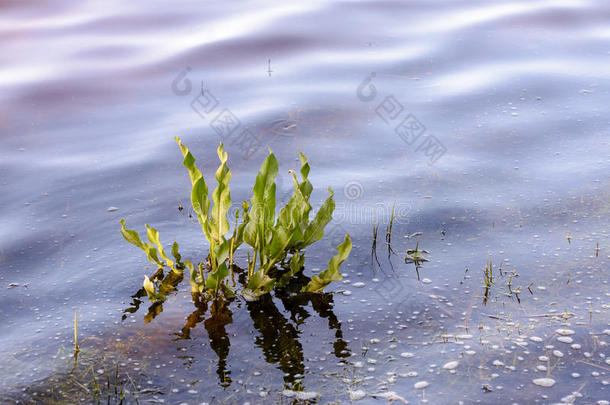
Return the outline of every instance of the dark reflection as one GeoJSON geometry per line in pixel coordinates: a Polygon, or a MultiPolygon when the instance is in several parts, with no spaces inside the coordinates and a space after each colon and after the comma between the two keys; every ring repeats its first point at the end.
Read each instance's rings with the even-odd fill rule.
{"type": "Polygon", "coordinates": [[[429,259],[423,256],[429,254],[428,250],[419,249],[419,236],[422,234],[418,232],[408,237],[409,238],[415,235],[418,237],[415,249],[408,249],[405,256],[404,260],[406,264],[414,263],[417,275],[417,279],[420,280],[420,274],[419,269],[422,268],[424,263],[429,261],[429,259]]]}
{"type": "Polygon", "coordinates": [[[298,338],[300,333],[295,326],[286,319],[278,309],[274,303],[270,294],[266,294],[256,301],[248,302],[246,306],[255,328],[260,333],[255,339],[255,344],[262,349],[266,361],[271,364],[277,364],[279,369],[284,373],[284,379],[286,383],[293,383],[295,380],[295,375],[302,375],[304,371],[304,363],[303,348],[298,338]]]}
{"type": "Polygon", "coordinates": [[[230,372],[227,368],[226,361],[229,353],[230,341],[225,329],[226,325],[232,323],[232,312],[229,308],[229,301],[219,298],[212,302],[210,310],[211,316],[203,322],[209,338],[211,347],[218,356],[218,360],[217,373],[220,385],[227,388],[231,383],[230,372]]]}
{"type": "Polygon", "coordinates": [[[350,353],[346,343],[343,339],[343,334],[341,328],[341,324],[332,309],[334,305],[333,296],[330,292],[321,294],[313,293],[304,293],[299,290],[311,280],[300,271],[286,287],[276,291],[276,295],[282,302],[285,309],[290,312],[290,319],[298,325],[302,324],[311,314],[304,308],[311,303],[313,309],[320,317],[328,319],[328,326],[329,330],[334,330],[336,339],[333,344],[333,351],[335,356],[339,358],[349,357],[350,353]]]}
{"type": "Polygon", "coordinates": [[[173,340],[190,339],[190,334],[191,330],[199,323],[203,321],[208,308],[208,301],[204,300],[200,294],[192,294],[193,303],[197,309],[187,317],[187,321],[181,331],[175,334],[177,338],[173,340]]]}
{"type": "MultiPolygon", "coordinates": [[[[183,279],[183,275],[170,271],[164,276],[163,269],[160,269],[149,279],[158,286],[159,294],[166,296],[177,292],[177,286],[183,279]]],[[[128,308],[123,311],[122,320],[123,322],[128,316],[128,314],[136,313],[139,309],[144,300],[146,300],[147,294],[144,288],[140,288],[135,294],[131,296],[132,300],[128,308]]],[[[144,317],[145,323],[148,323],[163,311],[163,302],[155,302],[148,308],[148,312],[144,317]]]]}
{"type": "MultiPolygon", "coordinates": [[[[317,315],[328,320],[328,329],[334,331],[333,354],[341,360],[350,356],[348,345],[344,340],[340,322],[333,311],[333,296],[329,293],[318,294],[301,292],[301,288],[311,280],[300,271],[285,287],[275,289],[274,295],[266,294],[256,301],[246,302],[244,306],[237,305],[235,310],[247,310],[257,333],[254,342],[262,351],[266,362],[277,366],[283,373],[286,387],[303,389],[300,384],[305,371],[305,360],[303,347],[299,339],[301,332],[300,328],[313,313],[306,308],[309,304],[317,315]],[[278,299],[286,310],[282,312],[276,304],[278,299]]],[[[209,300],[199,294],[192,294],[193,303],[196,309],[188,316],[185,324],[175,335],[174,341],[180,341],[191,338],[191,332],[198,324],[203,323],[212,348],[218,357],[217,372],[220,385],[225,388],[231,385],[231,372],[227,361],[230,349],[230,340],[225,327],[233,322],[233,311],[229,308],[234,300],[219,297],[215,300],[209,300]]],[[[124,311],[123,320],[127,317],[126,313],[135,313],[146,298],[145,289],[140,289],[133,297],[133,303],[124,311]]],[[[164,280],[160,274],[159,289],[170,294],[179,282],[169,277],[171,273],[164,280]]],[[[163,310],[163,303],[153,303],[144,318],[147,323],[163,310]]],[[[240,284],[245,285],[246,276],[243,270],[235,266],[233,268],[240,284]]],[[[185,360],[186,367],[192,363],[194,356],[185,355],[180,357],[185,360]]],[[[276,271],[272,276],[277,277],[288,269],[284,268],[276,271]]]]}
{"type": "Polygon", "coordinates": [[[489,295],[490,289],[488,286],[486,286],[484,291],[483,298],[483,305],[486,305],[489,299],[489,295]]]}

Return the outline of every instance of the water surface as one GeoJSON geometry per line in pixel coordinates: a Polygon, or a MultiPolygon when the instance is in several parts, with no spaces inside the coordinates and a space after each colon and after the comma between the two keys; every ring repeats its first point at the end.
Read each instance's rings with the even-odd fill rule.
{"type": "Polygon", "coordinates": [[[6,398],[26,400],[47,387],[50,376],[70,370],[74,311],[78,310],[82,347],[121,357],[122,367],[142,385],[160,390],[147,395],[171,403],[288,401],[296,396],[285,387],[316,393],[322,400],[347,402],[356,390],[367,394],[359,403],[385,402],[370,395],[391,391],[411,403],[594,402],[609,398],[608,331],[610,327],[608,281],[609,148],[607,107],[610,101],[610,4],[591,1],[467,1],[409,2],[385,1],[284,3],[280,2],[171,2],[133,3],[21,2],[4,4],[0,25],[2,44],[0,75],[0,206],[0,321],[1,393],[6,398]],[[163,241],[179,240],[183,256],[196,258],[206,248],[198,226],[188,215],[189,180],[173,137],[177,135],[192,149],[203,172],[210,177],[217,165],[216,146],[222,139],[230,156],[233,202],[248,198],[254,174],[269,147],[280,159],[279,195],[285,201],[292,185],[287,170],[297,167],[299,149],[309,157],[316,204],[322,203],[329,185],[335,191],[337,211],[324,239],[308,249],[306,276],[323,267],[346,231],[354,238],[354,251],[343,267],[345,280],[330,290],[349,291],[316,302],[289,302],[278,297],[258,306],[237,300],[211,322],[208,309],[193,306],[186,281],[155,318],[145,318],[148,302],[122,320],[145,275],[155,272],[138,250],[121,240],[119,219],[142,232],[145,222],[159,228],[163,241]],[[403,264],[404,251],[415,246],[414,232],[421,232],[420,245],[431,253],[418,279],[413,265],[403,264]],[[509,274],[499,279],[483,305],[482,272],[489,258],[509,274]],[[394,200],[397,208],[391,264],[384,244],[385,226],[394,200]],[[371,258],[373,218],[380,225],[379,262],[371,258]],[[224,111],[237,123],[230,134],[212,122],[224,111]],[[560,328],[575,331],[570,345],[556,340],[560,328]],[[536,387],[531,381],[547,376],[558,382],[551,388],[536,387]],[[519,299],[506,288],[512,270],[515,288],[521,286],[519,299]],[[460,364],[453,371],[442,367],[454,360],[460,364]],[[416,390],[413,384],[424,381],[430,385],[416,390]]]}

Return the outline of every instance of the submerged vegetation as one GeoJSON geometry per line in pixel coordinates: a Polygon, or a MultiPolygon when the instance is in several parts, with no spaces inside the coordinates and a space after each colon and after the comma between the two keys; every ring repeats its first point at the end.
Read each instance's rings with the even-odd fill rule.
{"type": "MultiPolygon", "coordinates": [[[[276,177],[278,173],[278,162],[271,150],[258,171],[250,201],[243,201],[236,213],[232,232],[229,220],[229,210],[232,204],[229,183],[232,175],[227,165],[228,156],[221,143],[217,150],[220,165],[215,174],[217,185],[210,199],[207,185],[202,174],[195,164],[195,158],[186,146],[176,137],[184,159],[183,164],[188,170],[192,186],[191,203],[209,246],[209,250],[201,262],[194,263],[190,260],[182,260],[177,242],[173,243],[171,251],[173,260],[166,254],[156,229],[146,225],[147,242],[143,242],[137,232],[126,228],[125,220],[121,220],[121,233],[128,242],[142,249],[151,263],[161,269],[151,278],[145,276],[143,287],[151,301],[159,303],[164,301],[167,293],[176,287],[180,281],[185,267],[190,273],[191,292],[215,299],[222,293],[227,299],[239,294],[247,300],[256,300],[275,289],[284,287],[304,268],[305,256],[303,250],[323,237],[324,229],[331,219],[335,206],[333,191],[329,188],[329,196],[312,219],[312,207],[309,200],[314,188],[308,178],[310,167],[306,157],[299,152],[301,164],[299,181],[294,171],[290,171],[294,187],[292,197],[276,216],[276,177]],[[234,263],[234,253],[244,243],[249,246],[245,281],[239,290],[226,280],[235,280],[235,272],[239,269],[234,263]],[[166,265],[174,275],[163,277],[163,270],[166,265]]],[[[344,241],[337,248],[337,254],[330,259],[327,269],[312,278],[300,291],[319,293],[333,281],[341,280],[340,266],[349,255],[352,245],[350,237],[346,235],[344,241]]]]}

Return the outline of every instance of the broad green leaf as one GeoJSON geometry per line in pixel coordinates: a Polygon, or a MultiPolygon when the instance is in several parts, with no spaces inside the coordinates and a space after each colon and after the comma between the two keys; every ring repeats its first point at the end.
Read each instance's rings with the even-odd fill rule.
{"type": "Polygon", "coordinates": [[[244,231],[250,220],[248,210],[249,212],[249,205],[247,201],[242,201],[242,223],[237,226],[237,221],[238,223],[238,219],[236,216],[236,221],[237,231],[235,237],[234,249],[236,249],[243,243],[244,239],[244,231]]]}
{"type": "Polygon", "coordinates": [[[299,228],[303,230],[306,226],[308,221],[309,211],[311,210],[311,206],[305,197],[302,193],[294,171],[288,171],[292,175],[293,183],[293,194],[292,196],[284,208],[279,212],[278,223],[282,224],[290,229],[299,228]]]}
{"type": "Polygon", "coordinates": [[[173,242],[171,253],[172,251],[172,255],[176,261],[177,266],[179,266],[184,269],[184,265],[181,261],[181,256],[179,252],[179,247],[177,242],[175,241],[173,242]]]}
{"type": "Polygon", "coordinates": [[[183,165],[188,169],[192,186],[191,197],[191,201],[193,209],[197,215],[198,220],[201,225],[206,238],[210,241],[209,219],[210,201],[208,194],[208,188],[200,171],[195,164],[195,158],[186,146],[182,145],[180,138],[174,137],[181,150],[183,157],[183,165]]]}
{"type": "Polygon", "coordinates": [[[300,185],[297,180],[294,172],[290,170],[293,180],[294,187],[292,197],[284,208],[280,211],[278,219],[278,224],[284,226],[290,230],[291,236],[291,241],[286,249],[291,251],[298,250],[302,246],[305,235],[305,230],[309,221],[308,217],[312,207],[311,206],[301,191],[300,185]]]}
{"type": "Polygon", "coordinates": [[[141,240],[139,234],[134,230],[130,230],[126,229],[125,223],[125,219],[121,219],[120,224],[121,222],[121,233],[126,240],[128,242],[144,250],[145,249],[145,245],[144,244],[141,240]]]}
{"type": "Polygon", "coordinates": [[[139,235],[136,231],[126,229],[125,224],[125,220],[123,219],[119,222],[121,222],[121,232],[124,238],[130,243],[138,247],[144,251],[148,259],[151,263],[160,267],[163,267],[163,263],[159,260],[155,246],[147,243],[142,242],[139,235]]]}
{"type": "Polygon", "coordinates": [[[205,284],[207,290],[212,291],[217,291],[220,287],[220,283],[228,276],[229,272],[227,265],[227,263],[223,261],[223,262],[219,263],[217,269],[209,273],[206,280],[205,284]]]}
{"type": "Polygon", "coordinates": [[[337,281],[342,279],[341,273],[339,273],[339,269],[344,260],[348,257],[352,247],[352,243],[349,234],[344,237],[345,238],[344,242],[337,247],[337,254],[331,258],[327,269],[326,269],[317,276],[314,275],[310,281],[302,290],[305,292],[321,292],[329,284],[333,281],[337,281]]]}
{"type": "Polygon", "coordinates": [[[209,215],[210,207],[210,200],[208,196],[208,188],[203,177],[199,177],[195,182],[192,188],[191,195],[191,202],[194,210],[197,215],[198,220],[206,237],[209,241],[211,240],[210,223],[209,215]]]}
{"type": "Polygon", "coordinates": [[[270,231],[271,238],[269,242],[266,246],[265,255],[267,257],[266,264],[267,270],[271,268],[276,263],[281,260],[286,256],[287,250],[286,250],[290,243],[292,237],[290,230],[282,226],[278,226],[270,231]]]}
{"type": "Polygon", "coordinates": [[[244,232],[244,240],[250,245],[256,248],[262,245],[260,238],[264,237],[266,230],[274,225],[275,219],[275,210],[276,188],[275,179],[278,172],[278,164],[273,152],[269,150],[269,154],[265,159],[262,164],[257,175],[253,189],[249,213],[249,221],[244,232]]]}
{"type": "Polygon", "coordinates": [[[214,256],[217,261],[218,265],[228,259],[230,253],[231,243],[231,239],[227,240],[225,240],[219,245],[215,246],[214,251],[214,256]]]}
{"type": "Polygon", "coordinates": [[[159,232],[155,229],[151,227],[147,224],[145,224],[147,231],[147,236],[149,241],[155,245],[156,245],[159,255],[173,271],[180,271],[175,268],[174,262],[165,254],[162,243],[160,241],[159,236],[159,232]]]}
{"type": "Polygon", "coordinates": [[[184,264],[189,271],[190,277],[191,291],[197,293],[201,293],[205,292],[205,280],[202,280],[203,274],[194,268],[193,263],[189,260],[185,260],[184,264]]]}
{"type": "Polygon", "coordinates": [[[175,139],[179,146],[181,150],[183,157],[183,165],[188,169],[190,176],[191,182],[193,186],[198,179],[202,177],[201,173],[195,164],[195,159],[194,157],[187,147],[182,144],[180,139],[176,135],[175,139]]]}
{"type": "Polygon", "coordinates": [[[158,267],[163,268],[163,264],[161,260],[158,258],[157,253],[157,249],[152,245],[147,243],[145,244],[145,248],[144,250],[147,255],[148,260],[153,264],[157,265],[158,267]]]}
{"type": "Polygon", "coordinates": [[[218,184],[213,193],[213,204],[211,213],[210,228],[212,238],[219,244],[224,241],[224,237],[229,231],[229,222],[227,218],[227,214],[231,204],[231,200],[229,187],[229,183],[232,175],[226,164],[228,158],[227,154],[223,149],[223,144],[221,143],[217,150],[217,153],[221,164],[217,170],[215,176],[218,184]]]}
{"type": "Polygon", "coordinates": [[[332,215],[335,209],[334,194],[331,188],[329,186],[329,191],[330,195],[317,212],[314,220],[306,228],[304,238],[304,245],[299,248],[303,248],[319,240],[323,237],[325,227],[332,219],[332,215]]]}

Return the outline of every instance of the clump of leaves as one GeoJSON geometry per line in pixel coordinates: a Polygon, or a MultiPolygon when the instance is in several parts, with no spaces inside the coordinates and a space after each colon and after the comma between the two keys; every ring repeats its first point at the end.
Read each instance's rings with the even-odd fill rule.
{"type": "MultiPolygon", "coordinates": [[[[147,236],[150,243],[142,241],[139,235],[136,231],[127,229],[125,225],[125,220],[121,219],[121,232],[123,236],[127,241],[143,250],[147,256],[148,260],[162,271],[165,265],[170,268],[172,272],[178,276],[182,277],[184,265],[181,261],[181,256],[178,251],[179,247],[176,241],[173,243],[171,251],[174,260],[170,259],[165,252],[162,244],[159,238],[159,232],[155,229],[146,224],[147,236]]],[[[156,302],[161,302],[165,300],[165,296],[160,285],[157,285],[146,276],[144,276],[143,287],[151,301],[156,302]]]]}
{"type": "MultiPolygon", "coordinates": [[[[290,170],[293,182],[293,195],[276,216],[276,177],[278,173],[278,162],[270,149],[258,172],[250,201],[243,201],[236,213],[232,232],[227,214],[232,204],[229,183],[232,175],[227,165],[228,158],[221,142],[217,150],[220,165],[215,174],[217,185],[210,200],[207,185],[202,174],[195,164],[195,158],[186,146],[176,137],[177,142],[183,155],[183,164],[188,170],[191,182],[191,203],[209,246],[205,260],[195,265],[189,260],[181,261],[177,243],[173,244],[172,251],[175,261],[170,260],[164,251],[157,231],[146,224],[149,243],[143,243],[136,231],[126,229],[123,219],[121,232],[127,241],[141,248],[146,254],[150,262],[162,268],[166,265],[173,271],[181,274],[184,268],[189,269],[192,292],[215,297],[222,291],[226,297],[233,297],[237,291],[226,283],[230,275],[233,280],[233,259],[235,250],[244,243],[249,244],[246,283],[240,294],[249,300],[254,300],[278,287],[283,287],[303,268],[305,260],[303,250],[323,237],[325,227],[330,221],[335,208],[334,195],[330,187],[328,197],[312,219],[310,199],[313,187],[308,178],[310,167],[306,157],[299,152],[301,164],[299,181],[295,172],[290,170]]],[[[338,268],[349,255],[352,247],[350,236],[346,235],[343,243],[338,246],[336,255],[332,257],[327,268],[301,289],[305,292],[320,292],[332,282],[342,278],[338,268]]],[[[143,286],[150,300],[162,302],[166,297],[147,276],[143,286]]]]}

